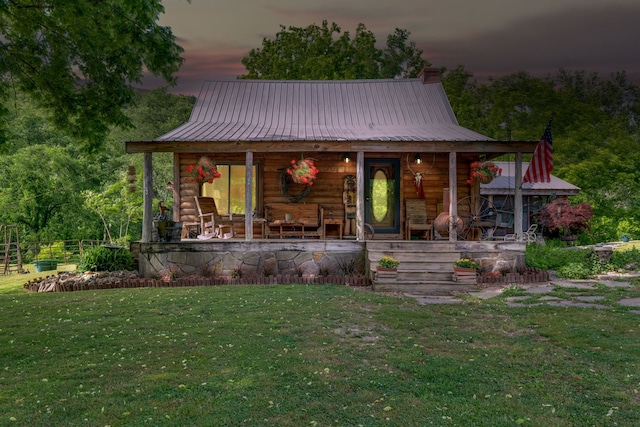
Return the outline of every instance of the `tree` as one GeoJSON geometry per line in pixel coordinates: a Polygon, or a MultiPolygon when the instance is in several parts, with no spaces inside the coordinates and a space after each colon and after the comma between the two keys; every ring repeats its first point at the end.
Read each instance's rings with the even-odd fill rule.
{"type": "Polygon", "coordinates": [[[52,121],[59,128],[84,141],[88,147],[96,147],[112,125],[126,126],[131,123],[121,109],[132,102],[135,95],[131,83],[140,83],[145,69],[174,85],[175,81],[173,74],[180,68],[182,48],[175,43],[175,38],[169,28],[157,25],[158,17],[164,10],[160,0],[133,1],[113,0],[93,1],[13,0],[0,2],[0,74],[3,79],[0,83],[0,97],[7,99],[16,89],[29,96],[49,112],[52,121]]]}
{"type": "Polygon", "coordinates": [[[541,208],[538,217],[538,223],[546,228],[547,231],[553,233],[559,233],[564,236],[575,235],[589,228],[589,222],[592,217],[592,210],[590,204],[586,203],[579,203],[572,206],[566,198],[558,198],[541,208]]]}
{"type": "Polygon", "coordinates": [[[398,29],[387,37],[386,45],[383,49],[375,48],[376,38],[363,24],[359,24],[353,40],[348,32],[341,33],[340,27],[335,23],[329,24],[325,19],[320,26],[313,24],[305,28],[280,26],[280,30],[273,39],[263,38],[262,48],[254,49],[241,61],[249,72],[239,77],[251,79],[326,80],[414,77],[429,63],[421,57],[423,51],[417,48],[415,43],[408,40],[410,34],[408,30],[398,29]]]}

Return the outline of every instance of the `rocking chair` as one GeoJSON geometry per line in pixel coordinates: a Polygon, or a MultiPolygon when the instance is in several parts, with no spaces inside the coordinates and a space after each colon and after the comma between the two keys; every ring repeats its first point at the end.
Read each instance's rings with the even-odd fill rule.
{"type": "Polygon", "coordinates": [[[224,237],[224,229],[228,228],[231,232],[232,228],[230,223],[224,223],[222,219],[218,213],[215,201],[212,197],[205,197],[195,196],[195,200],[198,213],[198,217],[200,222],[200,236],[207,238],[217,237],[222,238],[224,237]]]}

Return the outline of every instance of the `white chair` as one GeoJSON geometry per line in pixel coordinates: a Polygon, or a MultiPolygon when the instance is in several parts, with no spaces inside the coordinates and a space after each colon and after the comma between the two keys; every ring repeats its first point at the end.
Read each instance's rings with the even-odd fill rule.
{"type": "Polygon", "coordinates": [[[537,237],[536,232],[538,225],[536,224],[531,224],[527,230],[527,231],[523,232],[523,234],[522,239],[528,243],[533,243],[537,241],[537,237]]]}
{"type": "Polygon", "coordinates": [[[519,237],[517,234],[506,234],[504,237],[504,241],[519,241],[528,243],[532,243],[537,241],[537,237],[536,232],[537,228],[537,224],[531,224],[527,230],[522,232],[519,237]]]}

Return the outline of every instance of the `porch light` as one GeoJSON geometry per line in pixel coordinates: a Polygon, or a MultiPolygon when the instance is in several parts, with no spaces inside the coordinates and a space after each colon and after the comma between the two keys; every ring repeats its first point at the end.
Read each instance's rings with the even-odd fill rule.
{"type": "Polygon", "coordinates": [[[414,158],[414,162],[417,164],[421,164],[422,162],[422,160],[420,154],[416,154],[414,158]]]}
{"type": "Polygon", "coordinates": [[[349,163],[351,160],[349,153],[344,153],[343,156],[343,160],[345,163],[349,163]]]}

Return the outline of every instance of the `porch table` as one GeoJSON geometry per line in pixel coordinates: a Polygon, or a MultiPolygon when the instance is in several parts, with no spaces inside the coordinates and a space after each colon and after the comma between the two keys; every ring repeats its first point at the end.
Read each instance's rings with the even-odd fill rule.
{"type": "Polygon", "coordinates": [[[338,234],[338,239],[342,239],[343,237],[343,220],[339,219],[324,219],[323,226],[323,235],[326,240],[327,238],[327,226],[336,226],[338,234]]]}
{"type": "MultiPolygon", "coordinates": [[[[233,237],[236,237],[237,235],[235,228],[236,226],[240,229],[244,229],[245,225],[245,216],[232,216],[230,220],[226,220],[231,224],[231,230],[233,237]]],[[[266,237],[266,218],[253,218],[252,221],[254,225],[257,224],[261,227],[261,239],[266,237]]]]}
{"type": "Polygon", "coordinates": [[[276,220],[272,224],[279,227],[279,235],[280,239],[283,239],[285,235],[288,236],[299,236],[304,239],[305,233],[305,226],[304,222],[296,220],[276,220]]]}

